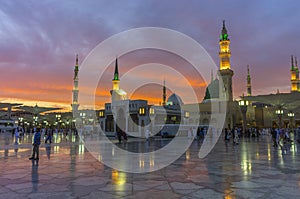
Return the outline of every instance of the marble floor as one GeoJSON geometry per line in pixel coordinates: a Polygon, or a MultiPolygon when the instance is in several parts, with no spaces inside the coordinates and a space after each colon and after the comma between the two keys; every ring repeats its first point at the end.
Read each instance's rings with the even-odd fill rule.
{"type": "MultiPolygon", "coordinates": [[[[201,198],[227,198],[273,198],[300,198],[300,145],[296,143],[283,151],[279,148],[273,148],[270,136],[265,135],[258,138],[246,138],[241,140],[239,145],[234,145],[230,142],[225,142],[220,138],[213,150],[203,159],[199,159],[198,154],[201,142],[195,140],[184,154],[178,159],[167,167],[156,171],[145,173],[128,173],[115,170],[106,166],[93,156],[85,147],[81,140],[75,137],[55,136],[53,144],[40,144],[40,160],[27,160],[31,153],[31,135],[26,135],[15,144],[14,138],[9,134],[1,134],[0,136],[0,198],[8,199],[13,198],[53,198],[57,199],[80,198],[182,198],[190,199],[201,198]]],[[[148,142],[141,139],[130,138],[126,144],[121,144],[121,148],[125,146],[133,150],[138,144],[141,149],[154,150],[168,144],[170,140],[159,138],[152,139],[148,142]]]]}

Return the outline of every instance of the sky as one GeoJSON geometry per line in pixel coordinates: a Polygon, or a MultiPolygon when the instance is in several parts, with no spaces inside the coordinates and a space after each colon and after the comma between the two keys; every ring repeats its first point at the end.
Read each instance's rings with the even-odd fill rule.
{"type": "MultiPolygon", "coordinates": [[[[75,54],[79,55],[79,65],[83,62],[97,45],[106,39],[116,34],[133,28],[148,27],[160,27],[175,30],[187,35],[202,45],[218,66],[219,60],[218,56],[219,48],[218,43],[222,25],[222,20],[226,20],[226,25],[231,43],[231,68],[234,72],[233,81],[233,91],[235,99],[246,92],[246,66],[249,65],[252,79],[252,95],[275,93],[278,88],[280,92],[290,92],[290,55],[298,56],[300,61],[300,2],[296,0],[265,0],[244,1],[236,0],[219,1],[183,0],[168,0],[164,1],[156,0],[130,0],[70,1],[0,0],[0,102],[20,102],[27,105],[56,106],[69,109],[72,99],[73,73],[75,62],[75,54]]],[[[169,65],[179,70],[180,66],[185,67],[186,63],[171,53],[145,50],[145,51],[132,52],[119,58],[120,74],[124,73],[134,66],[154,61],[169,65]]],[[[131,98],[146,98],[151,103],[157,104],[161,102],[161,85],[146,85],[138,88],[131,94],[131,98]]],[[[113,67],[112,62],[110,67],[107,71],[106,76],[101,79],[96,94],[97,105],[101,107],[109,100],[113,67]]],[[[203,98],[206,84],[190,70],[181,70],[193,86],[199,99],[203,98]]],[[[177,91],[176,88],[168,90],[168,95],[175,92],[182,96],[184,102],[188,102],[183,89],[177,91]]],[[[167,86],[179,81],[171,77],[159,76],[162,82],[165,77],[167,86]]],[[[85,103],[79,101],[83,109],[85,103]]]]}

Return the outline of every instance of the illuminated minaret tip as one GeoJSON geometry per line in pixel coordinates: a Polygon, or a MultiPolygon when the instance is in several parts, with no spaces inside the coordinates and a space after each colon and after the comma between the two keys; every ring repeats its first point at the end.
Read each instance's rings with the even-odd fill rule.
{"type": "Polygon", "coordinates": [[[118,59],[116,56],[115,64],[115,68],[113,80],[112,79],[113,85],[113,89],[111,90],[119,90],[119,84],[120,82],[118,68],[118,59]]]}
{"type": "Polygon", "coordinates": [[[252,95],[251,84],[251,77],[249,67],[249,65],[247,65],[247,96],[251,96],[252,95]]]}
{"type": "Polygon", "coordinates": [[[118,60],[116,57],[115,65],[115,69],[114,76],[113,80],[119,80],[119,76],[118,67],[118,60]]]}
{"type": "Polygon", "coordinates": [[[78,112],[79,103],[78,102],[78,92],[79,94],[78,84],[79,80],[78,75],[79,70],[78,59],[78,55],[76,55],[75,67],[74,70],[73,87],[72,94],[73,92],[72,100],[72,104],[71,104],[73,115],[73,116],[77,117],[76,116],[78,112]]]}
{"type": "Polygon", "coordinates": [[[165,80],[164,78],[163,85],[163,101],[162,105],[165,106],[166,104],[166,91],[165,80]]]}
{"type": "Polygon", "coordinates": [[[222,32],[221,30],[219,45],[220,45],[219,58],[220,56],[220,70],[229,69],[230,69],[230,58],[231,54],[230,49],[230,41],[228,37],[228,33],[225,24],[225,19],[223,22],[222,32]]]}

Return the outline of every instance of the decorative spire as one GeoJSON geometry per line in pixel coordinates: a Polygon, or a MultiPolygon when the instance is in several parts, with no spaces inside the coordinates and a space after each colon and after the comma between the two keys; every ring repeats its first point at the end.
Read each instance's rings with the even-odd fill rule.
{"type": "Polygon", "coordinates": [[[223,24],[222,31],[220,36],[220,40],[228,40],[228,35],[227,30],[225,24],[225,20],[223,20],[223,24]]]}
{"type": "Polygon", "coordinates": [[[76,66],[78,66],[78,54],[76,54],[76,66]]]}
{"type": "Polygon", "coordinates": [[[74,81],[78,76],[79,67],[78,64],[78,54],[76,54],[75,68],[74,71],[74,81]]]}
{"type": "Polygon", "coordinates": [[[298,67],[297,61],[297,57],[295,57],[295,67],[298,67]]]}
{"type": "Polygon", "coordinates": [[[223,20],[223,23],[222,34],[227,34],[227,30],[225,24],[225,20],[223,20]]]}
{"type": "Polygon", "coordinates": [[[250,96],[252,95],[251,84],[251,78],[250,74],[249,65],[247,65],[247,95],[250,96]]]}
{"type": "Polygon", "coordinates": [[[114,76],[113,80],[119,80],[118,66],[118,58],[116,57],[115,65],[115,69],[114,76]]]}
{"type": "Polygon", "coordinates": [[[165,80],[164,78],[163,87],[163,101],[162,105],[165,106],[166,104],[166,91],[165,80]]]}
{"type": "Polygon", "coordinates": [[[291,70],[294,70],[294,62],[293,55],[291,55],[291,70]]]}

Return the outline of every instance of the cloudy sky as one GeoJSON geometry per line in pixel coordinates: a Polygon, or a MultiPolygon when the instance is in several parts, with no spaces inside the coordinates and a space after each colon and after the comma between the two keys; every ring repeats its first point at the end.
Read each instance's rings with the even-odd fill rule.
{"type": "MultiPolygon", "coordinates": [[[[134,0],[114,1],[110,0],[92,1],[64,1],[46,0],[40,1],[0,0],[0,101],[16,101],[28,104],[53,105],[68,107],[71,102],[72,79],[75,60],[75,55],[79,54],[80,64],[98,44],[115,34],[134,28],[145,27],[162,27],[182,32],[200,43],[218,66],[218,42],[223,20],[225,19],[231,42],[231,67],[235,74],[233,78],[233,86],[235,99],[246,91],[246,67],[249,63],[252,76],[252,89],[254,95],[258,94],[275,93],[278,88],[282,92],[290,92],[290,54],[298,56],[300,61],[300,2],[296,0],[282,0],[251,1],[229,0],[225,1],[157,0],[134,0]]],[[[155,61],[165,64],[177,64],[169,61],[171,55],[154,52],[147,53],[145,52],[130,53],[119,58],[121,74],[129,66],[155,61]]],[[[143,93],[144,89],[138,88],[135,95],[139,98],[147,97],[153,103],[159,103],[161,92],[159,84],[148,88],[148,93],[143,93]]],[[[109,97],[110,81],[113,76],[107,76],[108,82],[104,82],[101,90],[96,91],[100,97],[97,103],[100,107],[109,97]]],[[[199,94],[199,98],[203,98],[205,85],[201,79],[196,81],[192,73],[187,72],[185,76],[190,76],[190,80],[199,94]]],[[[172,77],[164,77],[169,84],[173,82],[172,77]]],[[[178,94],[184,95],[179,89],[178,94]]]]}

